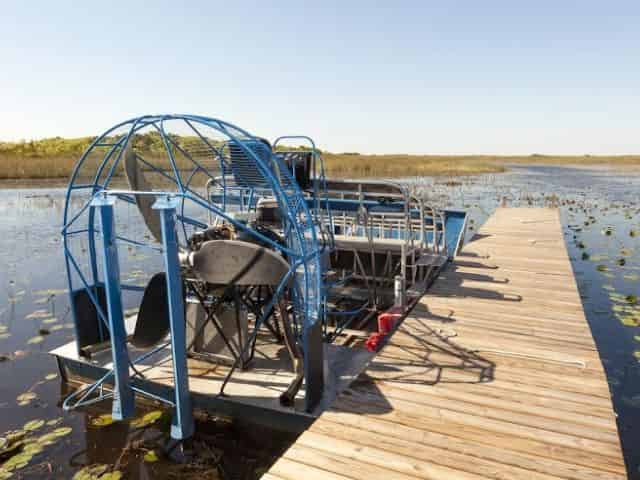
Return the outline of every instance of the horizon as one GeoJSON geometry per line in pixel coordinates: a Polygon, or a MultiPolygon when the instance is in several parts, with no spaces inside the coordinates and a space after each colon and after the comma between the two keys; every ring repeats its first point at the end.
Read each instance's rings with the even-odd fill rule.
{"type": "Polygon", "coordinates": [[[640,49],[640,5],[636,2],[553,2],[547,0],[530,4],[493,1],[481,5],[470,1],[447,5],[406,2],[400,7],[375,6],[359,2],[313,6],[281,2],[278,9],[260,4],[236,6],[201,2],[184,6],[162,1],[153,7],[114,2],[106,12],[70,2],[15,4],[6,7],[4,28],[0,30],[0,49],[4,64],[0,82],[4,110],[0,118],[0,141],[96,136],[126,118],[157,112],[185,112],[221,118],[260,136],[271,138],[284,134],[308,134],[326,151],[369,154],[530,156],[535,155],[633,155],[640,150],[635,118],[640,105],[638,53],[640,49]]]}
{"type": "MultiPolygon", "coordinates": [[[[345,151],[335,151],[327,149],[317,144],[317,149],[323,153],[335,155],[376,156],[400,156],[445,157],[516,157],[520,158],[527,157],[592,157],[596,158],[619,157],[640,157],[640,153],[615,153],[617,154],[603,153],[594,154],[586,153],[565,153],[561,154],[551,153],[539,153],[535,152],[527,153],[499,153],[495,154],[478,152],[474,153],[448,153],[426,152],[411,153],[392,151],[384,153],[375,152],[345,151]]],[[[7,140],[0,139],[0,144],[15,144],[44,141],[58,139],[68,141],[89,138],[95,139],[99,135],[88,135],[79,137],[59,137],[61,136],[7,140]]],[[[304,145],[300,145],[297,147],[304,147],[304,145]]],[[[266,139],[270,141],[273,139],[266,139]]]]}

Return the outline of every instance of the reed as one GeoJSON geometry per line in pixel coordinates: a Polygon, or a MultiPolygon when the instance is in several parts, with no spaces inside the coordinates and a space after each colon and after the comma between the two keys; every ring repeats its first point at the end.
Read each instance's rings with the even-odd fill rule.
{"type": "MultiPolygon", "coordinates": [[[[581,155],[577,156],[538,155],[504,156],[476,155],[408,155],[404,154],[372,155],[356,153],[336,153],[324,152],[323,156],[325,163],[327,174],[332,177],[356,178],[361,177],[376,177],[383,178],[446,175],[453,176],[504,172],[510,164],[583,165],[602,165],[615,167],[628,166],[640,167],[640,155],[602,156],[581,155]]],[[[75,163],[93,139],[89,137],[73,139],[56,138],[25,142],[0,142],[0,179],[32,179],[69,177],[75,163]]],[[[149,145],[149,154],[154,157],[157,153],[155,146],[149,145]]]]}

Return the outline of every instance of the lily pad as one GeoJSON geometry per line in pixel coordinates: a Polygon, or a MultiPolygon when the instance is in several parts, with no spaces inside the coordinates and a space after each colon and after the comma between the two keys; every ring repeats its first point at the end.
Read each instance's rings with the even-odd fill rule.
{"type": "Polygon", "coordinates": [[[70,427],[59,427],[51,432],[51,434],[55,435],[56,437],[60,437],[65,436],[72,432],[72,428],[70,427]]]}
{"type": "Polygon", "coordinates": [[[159,460],[157,455],[155,451],[154,450],[150,450],[145,453],[143,458],[145,462],[151,463],[156,462],[159,460]]]}
{"type": "Polygon", "coordinates": [[[46,309],[39,309],[25,316],[26,319],[40,319],[47,318],[51,316],[51,313],[46,309]]]}
{"type": "Polygon", "coordinates": [[[623,316],[619,317],[621,322],[626,326],[636,327],[639,323],[633,316],[627,315],[628,316],[623,316]]]}
{"type": "Polygon", "coordinates": [[[50,373],[44,376],[45,380],[52,380],[57,378],[58,376],[58,374],[56,373],[50,373]]]}
{"type": "Polygon", "coordinates": [[[103,414],[96,417],[92,418],[90,422],[92,426],[100,427],[104,427],[113,424],[114,421],[111,414],[103,414]]]}
{"type": "Polygon", "coordinates": [[[607,265],[601,264],[597,266],[596,269],[601,272],[606,272],[608,269],[607,265]]]}
{"type": "Polygon", "coordinates": [[[18,401],[19,405],[23,406],[28,404],[32,401],[37,398],[37,394],[29,391],[24,393],[17,396],[16,399],[18,401]]]}
{"type": "Polygon", "coordinates": [[[2,467],[6,470],[9,471],[20,469],[25,467],[32,459],[33,455],[25,452],[21,452],[13,456],[3,463],[2,467]]]}
{"type": "Polygon", "coordinates": [[[109,471],[110,467],[107,465],[101,464],[97,464],[84,467],[73,476],[73,480],[120,480],[122,477],[122,473],[117,470],[109,471]]]}
{"type": "Polygon", "coordinates": [[[27,344],[37,344],[41,343],[44,339],[44,337],[40,335],[38,335],[31,338],[27,341],[27,344]]]}
{"type": "Polygon", "coordinates": [[[23,449],[23,452],[29,454],[33,456],[36,455],[44,450],[44,446],[38,443],[35,442],[27,444],[23,449]]]}
{"type": "Polygon", "coordinates": [[[160,418],[163,416],[163,412],[159,410],[155,410],[147,413],[141,417],[135,419],[131,421],[130,425],[135,428],[143,428],[152,424],[156,422],[160,418]]]}
{"type": "Polygon", "coordinates": [[[47,426],[54,426],[62,422],[62,417],[57,417],[59,418],[48,420],[46,423],[47,426]]]}
{"type": "Polygon", "coordinates": [[[42,427],[45,423],[45,421],[41,419],[38,419],[27,422],[23,427],[24,431],[34,431],[42,427]]]}

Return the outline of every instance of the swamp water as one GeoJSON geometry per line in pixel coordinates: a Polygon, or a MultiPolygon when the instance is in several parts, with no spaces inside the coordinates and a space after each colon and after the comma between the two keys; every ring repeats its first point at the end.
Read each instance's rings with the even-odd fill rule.
{"type": "MultiPolygon", "coordinates": [[[[69,391],[59,377],[55,361],[47,352],[73,339],[60,235],[60,226],[64,205],[64,188],[0,188],[0,453],[0,478],[75,478],[79,479],[156,478],[256,478],[288,447],[296,435],[240,425],[225,418],[200,419],[197,426],[198,434],[192,445],[197,457],[187,464],[174,462],[167,449],[169,414],[163,410],[138,408],[135,421],[112,423],[109,413],[110,404],[88,410],[63,413],[60,404],[69,391]],[[14,444],[17,449],[6,452],[14,444]]],[[[409,180],[419,190],[424,190],[435,205],[469,209],[471,216],[468,239],[498,205],[541,206],[559,204],[566,241],[586,313],[608,376],[627,464],[632,478],[640,478],[640,451],[634,448],[640,442],[640,197],[640,175],[603,170],[556,167],[517,167],[504,174],[448,179],[444,178],[409,180]]],[[[121,271],[130,281],[143,283],[148,274],[158,270],[158,265],[134,251],[121,252],[121,271]]],[[[120,215],[118,229],[145,228],[127,224],[127,215],[120,215]]],[[[135,299],[124,297],[126,309],[136,308],[135,299]]]]}

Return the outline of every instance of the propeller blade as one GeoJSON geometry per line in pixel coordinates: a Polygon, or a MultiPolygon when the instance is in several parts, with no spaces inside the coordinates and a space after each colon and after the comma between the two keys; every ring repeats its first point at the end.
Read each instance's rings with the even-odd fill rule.
{"type": "MultiPolygon", "coordinates": [[[[151,187],[144,175],[136,154],[129,145],[124,152],[124,164],[125,174],[131,190],[136,191],[151,191],[151,187]]],[[[152,210],[152,206],[155,201],[154,197],[146,195],[135,195],[135,201],[147,227],[154,238],[158,243],[162,243],[162,237],[160,219],[157,211],[152,210]]]]}

